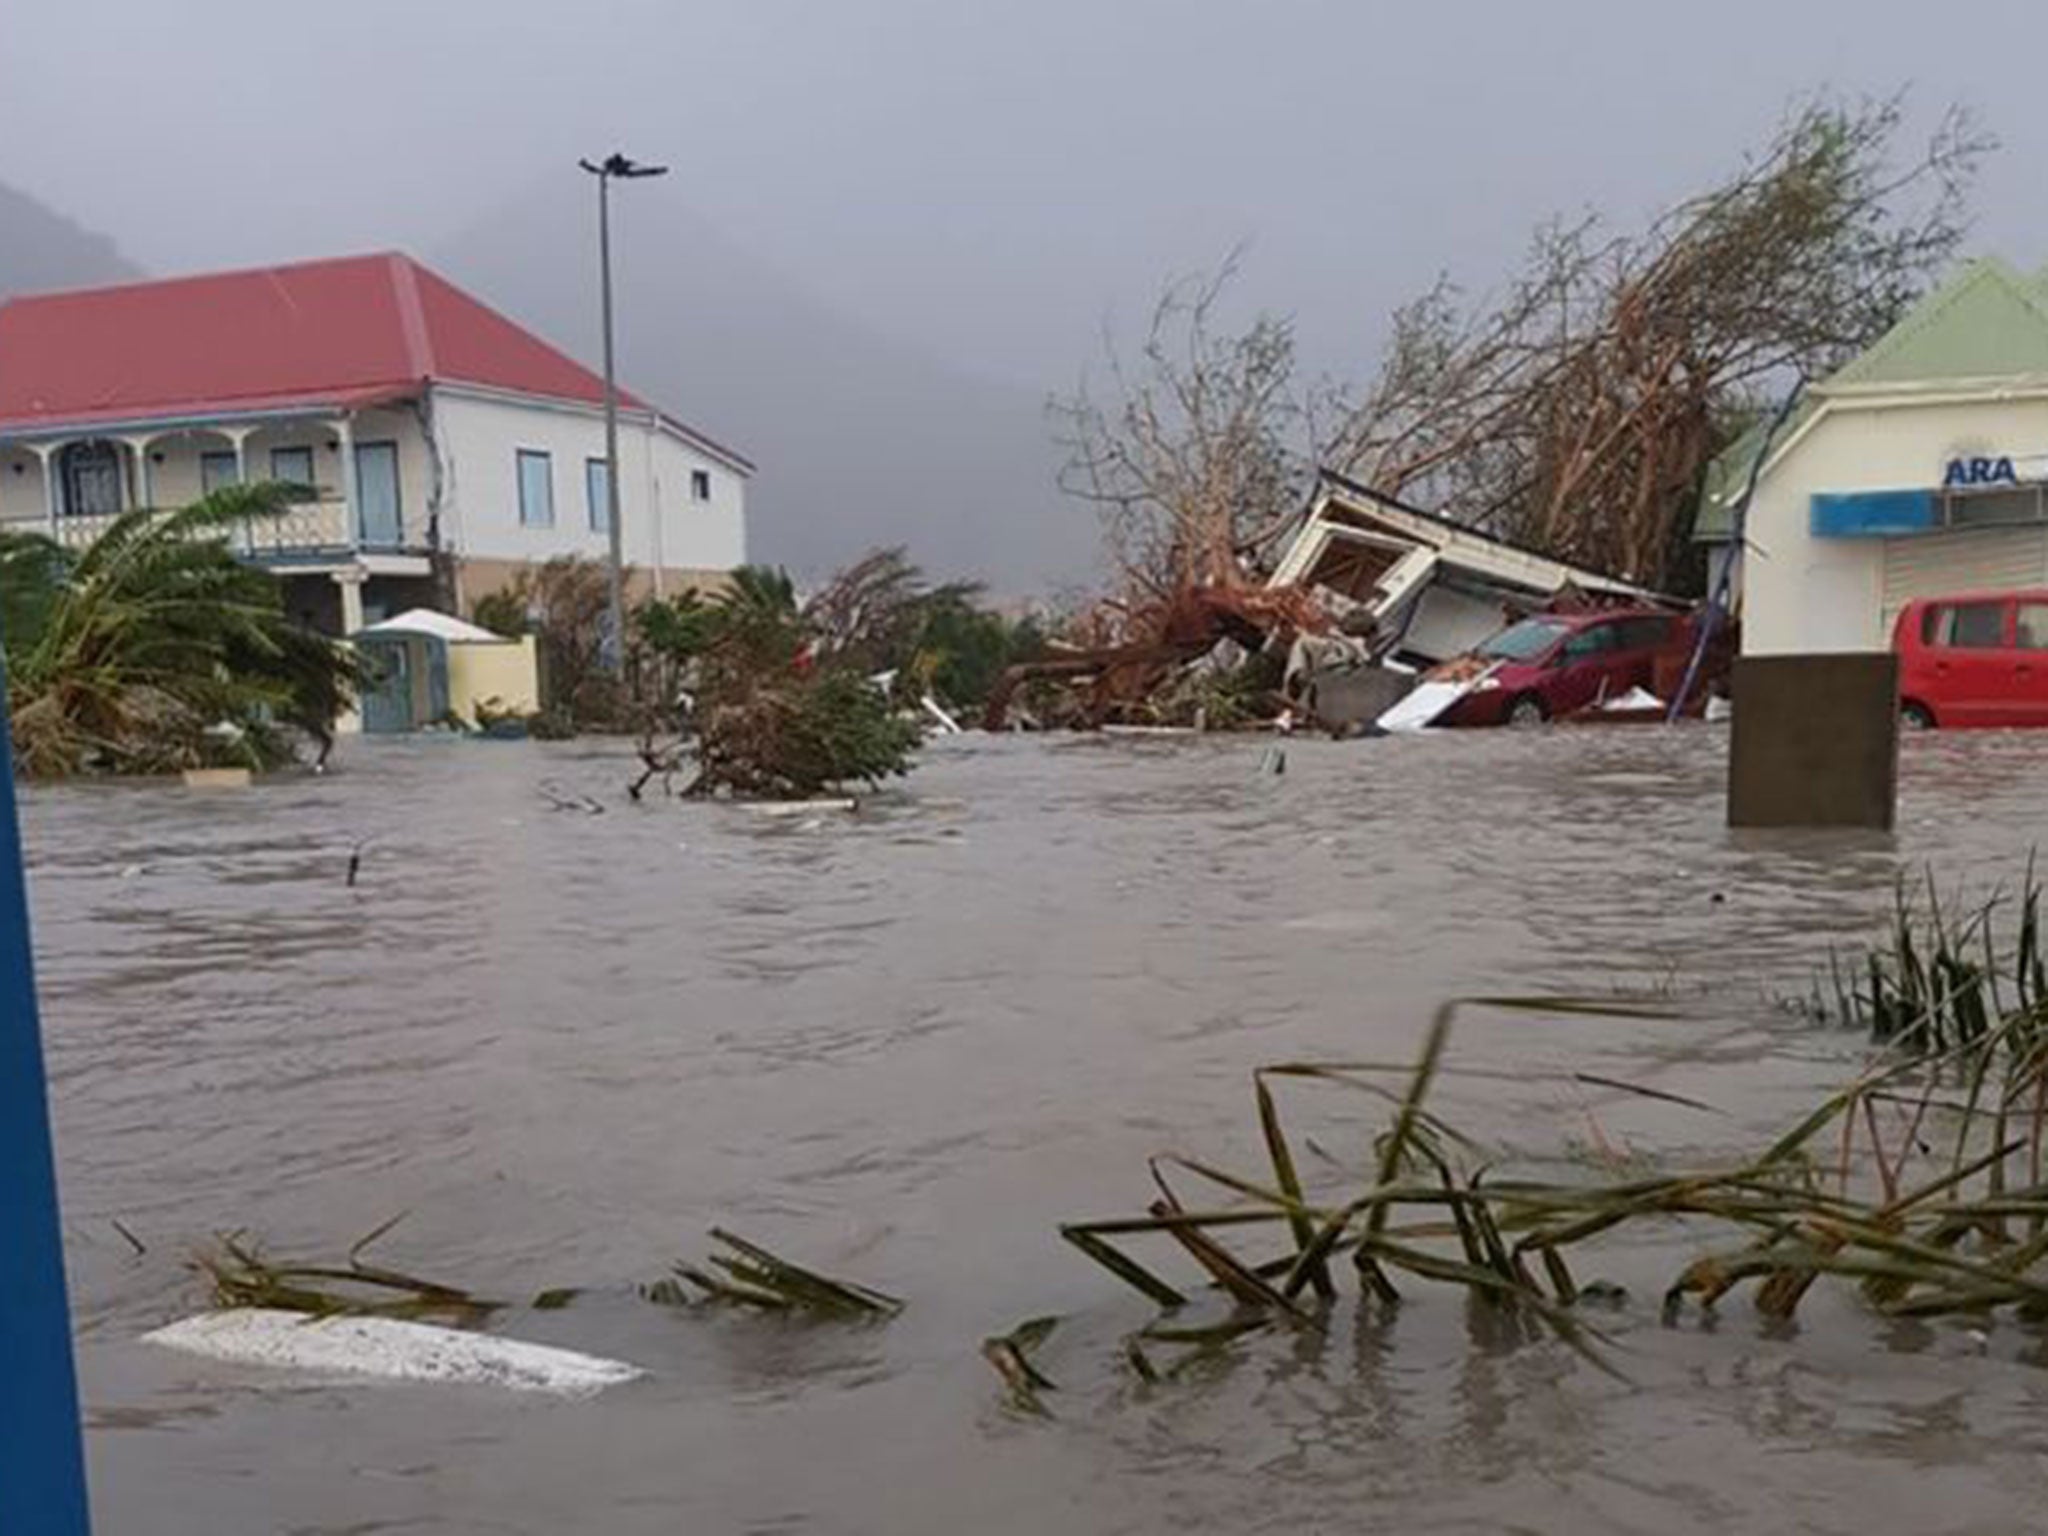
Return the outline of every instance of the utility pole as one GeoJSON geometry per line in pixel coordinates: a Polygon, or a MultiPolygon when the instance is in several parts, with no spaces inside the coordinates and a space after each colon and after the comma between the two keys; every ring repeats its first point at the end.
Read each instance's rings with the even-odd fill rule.
{"type": "Polygon", "coordinates": [[[616,152],[601,162],[579,160],[580,167],[597,178],[598,187],[606,458],[607,531],[609,556],[608,625],[604,657],[608,669],[615,678],[624,678],[624,588],[617,429],[617,399],[608,192],[610,179],[652,177],[667,174],[667,167],[639,164],[616,152]]]}

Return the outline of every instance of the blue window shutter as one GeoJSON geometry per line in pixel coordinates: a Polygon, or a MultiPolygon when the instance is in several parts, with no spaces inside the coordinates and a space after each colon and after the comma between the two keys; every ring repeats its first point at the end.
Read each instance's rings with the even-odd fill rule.
{"type": "Polygon", "coordinates": [[[1814,537],[1879,537],[1930,532],[1940,527],[1936,493],[1928,489],[1895,490],[1814,494],[1810,499],[1810,531],[1814,537]]]}

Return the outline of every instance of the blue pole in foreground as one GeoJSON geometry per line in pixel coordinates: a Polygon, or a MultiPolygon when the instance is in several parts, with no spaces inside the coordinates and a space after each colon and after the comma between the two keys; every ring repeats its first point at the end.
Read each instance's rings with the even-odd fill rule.
{"type": "Polygon", "coordinates": [[[0,667],[0,1531],[9,1536],[87,1536],[89,1521],[46,1088],[43,1067],[4,681],[0,667]]]}

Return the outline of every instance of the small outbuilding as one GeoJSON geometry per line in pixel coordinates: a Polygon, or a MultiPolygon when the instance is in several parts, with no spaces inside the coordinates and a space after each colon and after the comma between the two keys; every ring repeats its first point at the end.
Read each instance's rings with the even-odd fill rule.
{"type": "Polygon", "coordinates": [[[485,713],[528,715],[538,710],[538,672],[533,637],[508,638],[454,616],[418,607],[360,629],[352,638],[371,668],[372,681],[364,689],[360,705],[361,730],[377,734],[400,733],[446,722],[478,725],[480,705],[485,713]]]}

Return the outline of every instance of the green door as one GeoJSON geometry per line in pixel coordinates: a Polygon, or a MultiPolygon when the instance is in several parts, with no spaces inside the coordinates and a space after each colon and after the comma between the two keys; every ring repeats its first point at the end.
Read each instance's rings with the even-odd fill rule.
{"type": "Polygon", "coordinates": [[[375,734],[403,733],[416,728],[417,723],[413,717],[413,682],[410,666],[410,647],[404,639],[366,639],[357,642],[369,673],[361,698],[361,712],[364,732],[375,734]]]}

